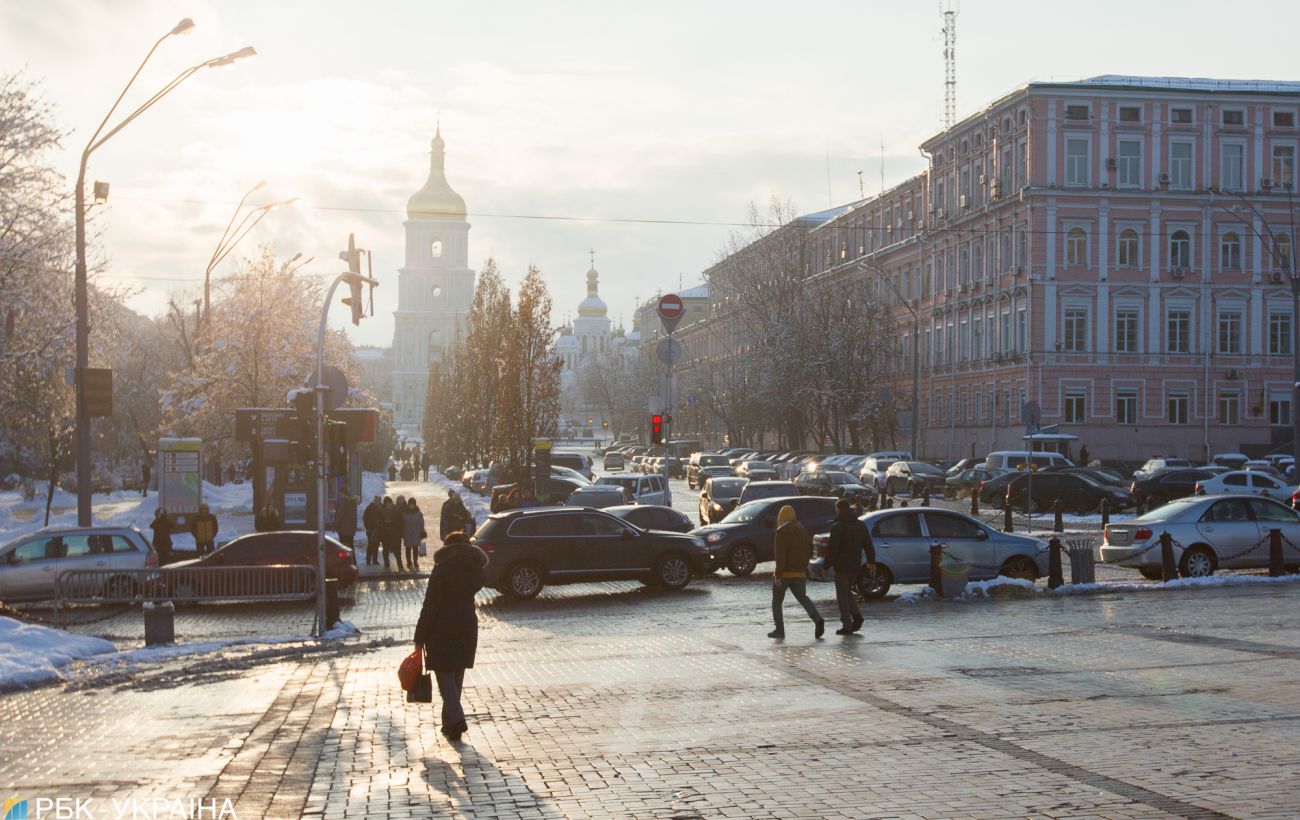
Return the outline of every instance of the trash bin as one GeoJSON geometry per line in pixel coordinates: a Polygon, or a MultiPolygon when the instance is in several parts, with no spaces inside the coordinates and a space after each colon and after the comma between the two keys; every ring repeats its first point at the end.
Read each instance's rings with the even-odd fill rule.
{"type": "Polygon", "coordinates": [[[942,584],[942,594],[944,598],[953,598],[958,597],[964,593],[971,567],[969,563],[963,561],[945,560],[940,565],[940,575],[942,584]]]}
{"type": "Polygon", "coordinates": [[[1066,544],[1069,552],[1071,571],[1071,584],[1088,584],[1095,583],[1095,557],[1094,544],[1090,541],[1084,542],[1070,542],[1066,544]]]}
{"type": "Polygon", "coordinates": [[[170,601],[163,602],[147,602],[143,604],[143,608],[145,639],[146,646],[169,644],[175,643],[174,620],[174,604],[170,601]]]}

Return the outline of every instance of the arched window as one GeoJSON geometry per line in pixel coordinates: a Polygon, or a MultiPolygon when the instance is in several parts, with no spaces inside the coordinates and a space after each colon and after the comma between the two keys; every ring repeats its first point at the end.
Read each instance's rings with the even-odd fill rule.
{"type": "Polygon", "coordinates": [[[435,238],[431,244],[431,256],[436,259],[441,257],[443,252],[443,243],[441,239],[435,238]]]}
{"type": "Polygon", "coordinates": [[[1189,231],[1179,229],[1170,233],[1169,264],[1171,268],[1186,268],[1191,267],[1191,243],[1189,231]]]}
{"type": "Polygon", "coordinates": [[[1230,231],[1223,234],[1220,246],[1220,267],[1225,270],[1241,270],[1241,252],[1242,246],[1240,236],[1236,232],[1230,231]]]}
{"type": "Polygon", "coordinates": [[[1119,266],[1128,267],[1139,267],[1139,239],[1137,231],[1131,228],[1126,228],[1120,232],[1118,240],[1118,248],[1117,257],[1119,266]]]}
{"type": "Polygon", "coordinates": [[[1081,267],[1087,265],[1087,236],[1084,230],[1078,226],[1068,229],[1066,245],[1066,265],[1074,267],[1081,267]]]}

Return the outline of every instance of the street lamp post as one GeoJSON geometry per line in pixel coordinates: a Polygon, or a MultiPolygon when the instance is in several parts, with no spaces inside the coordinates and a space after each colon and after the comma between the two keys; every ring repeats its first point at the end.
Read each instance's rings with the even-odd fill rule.
{"type": "Polygon", "coordinates": [[[85,404],[85,371],[88,366],[89,321],[88,316],[88,278],[86,256],[85,220],[86,215],[85,194],[86,171],[91,154],[186,79],[202,68],[223,66],[256,54],[252,47],[246,47],[230,54],[201,63],[184,70],[105,134],[104,129],[127,93],[157,48],[170,36],[185,34],[194,28],[191,18],[185,18],[155,42],[88,141],[81,155],[75,190],[75,252],[74,297],[76,317],[75,341],[76,473],[78,504],[78,525],[83,527],[91,525],[91,491],[90,426],[85,404]]]}

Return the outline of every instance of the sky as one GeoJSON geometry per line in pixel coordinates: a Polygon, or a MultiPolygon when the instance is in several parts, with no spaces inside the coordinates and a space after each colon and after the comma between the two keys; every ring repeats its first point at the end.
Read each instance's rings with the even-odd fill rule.
{"type": "MultiPolygon", "coordinates": [[[[924,169],[917,145],[940,129],[944,94],[939,3],[828,0],[811,6],[761,0],[652,3],[387,0],[370,4],[297,0],[6,0],[0,6],[0,70],[38,81],[68,136],[54,163],[72,183],[85,142],[154,42],[186,15],[197,24],[189,35],[164,39],[121,106],[127,113],[184,69],[251,44],[259,56],[229,67],[199,71],[93,154],[88,177],[111,183],[109,202],[94,210],[105,284],[130,291],[130,305],[150,316],[199,296],[206,263],[241,197],[261,179],[268,185],[248,198],[253,206],[297,196],[295,203],[272,210],[216,272],[221,276],[266,243],[286,258],[301,252],[307,274],[327,279],[343,269],[338,256],[351,232],[374,256],[376,316],[353,328],[342,305],[330,317],[359,344],[391,344],[398,269],[403,265],[405,202],[427,176],[429,142],[439,121],[447,143],[447,179],[468,203],[472,268],[493,256],[511,284],[536,264],[551,285],[557,323],[583,299],[591,249],[611,317],[629,326],[636,301],[696,284],[755,205],[777,196],[807,213],[876,193],[924,169]]],[[[1300,5],[1293,2],[1078,2],[968,0],[957,5],[957,117],[969,115],[1030,79],[1070,80],[1107,73],[1297,80],[1300,72],[1276,33],[1300,29],[1300,5]]]]}

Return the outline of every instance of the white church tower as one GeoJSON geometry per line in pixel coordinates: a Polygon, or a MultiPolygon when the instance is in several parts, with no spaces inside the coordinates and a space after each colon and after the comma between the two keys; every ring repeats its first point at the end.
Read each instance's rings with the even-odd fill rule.
{"type": "Polygon", "coordinates": [[[475,273],[468,266],[468,230],[465,201],[450,187],[444,172],[445,144],[439,128],[431,144],[430,172],[424,186],[409,199],[407,207],[405,266],[398,271],[398,307],[395,313],[393,348],[393,401],[395,426],[400,434],[422,437],[424,405],[430,364],[439,363],[459,332],[463,334],[473,296],[475,273]]]}

